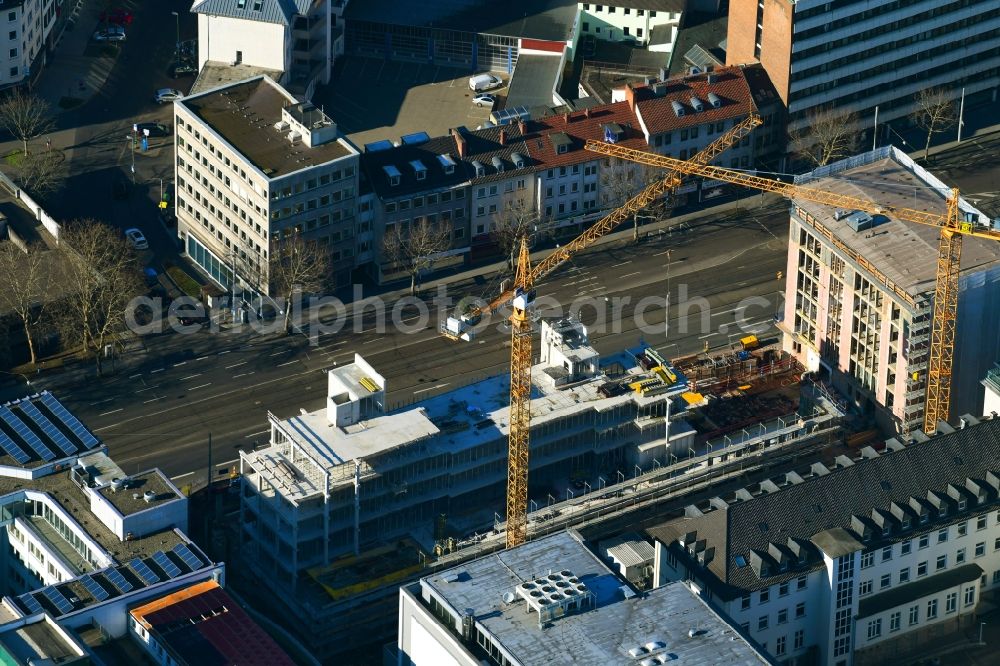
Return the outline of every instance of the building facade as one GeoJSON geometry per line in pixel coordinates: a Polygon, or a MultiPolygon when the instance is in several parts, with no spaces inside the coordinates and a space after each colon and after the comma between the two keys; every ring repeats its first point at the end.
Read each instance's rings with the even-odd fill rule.
{"type": "Polygon", "coordinates": [[[333,0],[296,0],[289,2],[274,0],[198,0],[190,10],[198,15],[199,52],[198,57],[199,71],[208,64],[237,66],[243,65],[280,72],[279,82],[295,92],[310,97],[316,85],[329,83],[335,49],[334,34],[340,32],[334,28],[333,0]]]}
{"type": "Polygon", "coordinates": [[[354,266],[358,185],[358,151],[338,134],[336,125],[310,102],[301,103],[266,75],[185,98],[174,105],[178,234],[190,259],[219,285],[227,290],[238,284],[250,292],[270,296],[271,261],[276,261],[283,244],[297,238],[327,248],[335,280],[346,283],[354,266]]]}
{"type": "Polygon", "coordinates": [[[1000,478],[994,473],[1000,420],[979,421],[969,415],[963,430],[945,427],[932,439],[920,434],[908,445],[889,439],[881,454],[868,446],[856,457],[838,456],[832,468],[816,462],[811,468],[688,508],[684,516],[649,531],[656,540],[655,578],[659,583],[684,579],[753,638],[776,660],[788,664],[860,665],[905,662],[917,657],[922,648],[974,626],[980,602],[993,598],[1000,587],[1000,478]]]}
{"type": "Polygon", "coordinates": [[[907,116],[914,108],[915,95],[922,90],[939,86],[954,94],[956,101],[963,87],[967,96],[995,101],[1000,78],[1000,10],[992,0],[975,0],[959,2],[867,2],[860,0],[731,0],[726,56],[728,64],[761,62],[788,108],[790,128],[806,125],[810,111],[830,108],[839,112],[857,112],[868,120],[878,106],[880,123],[907,116]]]}
{"type": "Polygon", "coordinates": [[[600,4],[585,2],[577,3],[581,13],[581,35],[592,35],[597,39],[615,42],[632,42],[639,45],[649,44],[654,28],[669,32],[669,37],[659,44],[658,50],[671,51],[685,6],[685,0],[612,0],[613,4],[600,4]]]}
{"type": "MultiPolygon", "coordinates": [[[[779,325],[783,332],[783,348],[849,399],[860,413],[871,416],[884,431],[905,433],[922,428],[924,409],[938,242],[937,229],[894,219],[793,200],[790,226],[784,316],[779,325]]],[[[993,324],[1000,316],[1000,263],[995,242],[970,238],[965,241],[959,292],[959,306],[952,385],[950,420],[963,413],[982,414],[982,379],[1000,355],[1000,345],[993,324]]],[[[888,205],[925,208],[945,213],[944,184],[895,148],[883,148],[797,176],[796,181],[817,188],[866,198],[888,205]]],[[[985,216],[963,199],[960,206],[966,218],[984,225],[985,216]]]]}
{"type": "Polygon", "coordinates": [[[5,35],[0,52],[0,87],[4,87],[21,84],[32,78],[45,64],[47,54],[54,45],[55,31],[60,23],[59,16],[63,8],[63,0],[8,0],[0,4],[0,17],[4,18],[3,22],[4,28],[0,35],[5,35]]]}

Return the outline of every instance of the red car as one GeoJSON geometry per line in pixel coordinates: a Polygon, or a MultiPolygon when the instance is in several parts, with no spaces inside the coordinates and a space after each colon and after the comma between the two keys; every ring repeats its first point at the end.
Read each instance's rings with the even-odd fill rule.
{"type": "Polygon", "coordinates": [[[127,26],[131,24],[133,20],[133,14],[122,8],[116,8],[108,12],[102,12],[99,16],[100,21],[123,26],[127,26]]]}

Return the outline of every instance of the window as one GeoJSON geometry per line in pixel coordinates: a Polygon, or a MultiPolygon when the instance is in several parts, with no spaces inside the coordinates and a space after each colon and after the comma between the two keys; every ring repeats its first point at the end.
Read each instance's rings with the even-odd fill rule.
{"type": "Polygon", "coordinates": [[[17,57],[18,53],[18,49],[16,48],[11,48],[9,51],[9,58],[13,58],[17,57]]]}
{"type": "Polygon", "coordinates": [[[18,67],[11,67],[10,70],[10,77],[14,77],[18,76],[18,67]]]}
{"type": "Polygon", "coordinates": [[[961,537],[966,535],[968,526],[967,521],[963,521],[957,525],[957,536],[961,537]]]}
{"type": "Polygon", "coordinates": [[[916,625],[919,621],[919,605],[914,605],[910,607],[908,617],[908,622],[910,626],[916,625]]]}
{"type": "Polygon", "coordinates": [[[957,602],[958,592],[950,592],[946,597],[946,613],[952,613],[956,611],[957,607],[957,602]]]}
{"type": "Polygon", "coordinates": [[[769,600],[769,588],[760,591],[759,596],[759,603],[763,604],[769,600]]]}
{"type": "Polygon", "coordinates": [[[964,592],[964,606],[968,607],[975,603],[975,594],[976,592],[975,587],[967,587],[964,592]]]}
{"type": "Polygon", "coordinates": [[[880,589],[885,589],[891,586],[891,579],[892,578],[891,573],[886,573],[881,576],[880,581],[880,589]]]}
{"type": "Polygon", "coordinates": [[[763,615],[758,618],[758,631],[763,631],[767,629],[769,625],[769,615],[763,615]]]}
{"type": "Polygon", "coordinates": [[[889,624],[889,632],[895,632],[900,630],[901,622],[901,612],[898,611],[891,614],[889,624]]]}
{"type": "Polygon", "coordinates": [[[892,546],[890,545],[882,548],[882,553],[881,560],[884,562],[892,559],[892,546]]]}
{"type": "Polygon", "coordinates": [[[919,541],[918,548],[921,549],[927,548],[929,544],[929,535],[926,534],[919,537],[919,541]]]}
{"type": "Polygon", "coordinates": [[[936,571],[939,571],[947,567],[947,555],[941,555],[937,557],[936,564],[936,571]]]}
{"type": "Polygon", "coordinates": [[[938,531],[937,542],[940,543],[946,542],[948,539],[948,528],[944,528],[938,531]]]}
{"type": "Polygon", "coordinates": [[[901,556],[904,556],[910,554],[912,547],[912,540],[907,540],[901,543],[901,556]]]}
{"type": "Polygon", "coordinates": [[[16,12],[13,12],[13,11],[8,13],[8,22],[12,22],[16,21],[16,12]]]}
{"type": "Polygon", "coordinates": [[[869,621],[867,625],[867,638],[870,640],[881,636],[882,630],[882,622],[881,618],[869,621]]]}
{"type": "Polygon", "coordinates": [[[859,594],[862,596],[868,595],[872,593],[873,585],[872,580],[861,581],[859,588],[859,594]]]}
{"type": "Polygon", "coordinates": [[[927,619],[936,619],[938,612],[938,602],[935,598],[927,602],[927,608],[926,615],[927,619]]]}
{"type": "Polygon", "coordinates": [[[994,572],[992,580],[993,584],[997,584],[1000,583],[1000,570],[998,570],[994,572]]]}
{"type": "Polygon", "coordinates": [[[786,636],[779,636],[776,641],[775,654],[778,656],[783,656],[786,651],[786,636]]]}
{"type": "Polygon", "coordinates": [[[1000,550],[1000,537],[995,538],[994,546],[994,550],[1000,550]]]}
{"type": "Polygon", "coordinates": [[[975,557],[981,557],[985,555],[985,542],[980,542],[975,545],[975,557]]]}
{"type": "Polygon", "coordinates": [[[806,613],[805,602],[800,602],[796,604],[795,615],[796,619],[804,617],[806,613]]]}
{"type": "Polygon", "coordinates": [[[956,564],[961,564],[965,562],[966,556],[966,549],[962,548],[957,550],[956,555],[956,564]]]}
{"type": "Polygon", "coordinates": [[[909,567],[904,567],[899,572],[899,583],[903,584],[908,582],[910,578],[910,571],[909,567]]]}
{"type": "Polygon", "coordinates": [[[804,630],[800,629],[794,633],[794,638],[793,649],[797,650],[802,648],[804,644],[804,630]]]}
{"type": "Polygon", "coordinates": [[[779,584],[779,596],[787,596],[789,593],[789,582],[787,581],[779,584]]]}
{"type": "Polygon", "coordinates": [[[921,577],[927,575],[927,562],[920,562],[917,566],[917,577],[921,577]]]}
{"type": "Polygon", "coordinates": [[[977,528],[976,526],[977,531],[981,530],[986,529],[987,525],[987,515],[982,515],[977,518],[977,528]]]}
{"type": "Polygon", "coordinates": [[[777,624],[783,624],[787,623],[788,615],[787,609],[780,609],[777,614],[777,624]]]}
{"type": "Polygon", "coordinates": [[[14,41],[17,37],[17,31],[15,30],[9,32],[9,40],[14,41]]]}
{"type": "Polygon", "coordinates": [[[741,599],[741,610],[746,610],[750,608],[751,602],[751,595],[744,595],[741,599]]]}
{"type": "Polygon", "coordinates": [[[797,589],[802,590],[806,588],[807,584],[807,576],[800,576],[797,580],[797,589]]]}
{"type": "Polygon", "coordinates": [[[874,562],[874,552],[868,552],[863,554],[861,560],[861,568],[864,569],[872,567],[874,562]]]}

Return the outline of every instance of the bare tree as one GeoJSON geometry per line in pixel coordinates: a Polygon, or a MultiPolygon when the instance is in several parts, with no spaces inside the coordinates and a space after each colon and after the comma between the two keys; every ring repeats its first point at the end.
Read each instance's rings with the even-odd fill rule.
{"type": "Polygon", "coordinates": [[[20,187],[33,195],[46,196],[59,190],[65,181],[64,157],[60,151],[44,150],[25,155],[17,166],[14,177],[20,187]]]}
{"type": "Polygon", "coordinates": [[[407,231],[401,224],[396,224],[386,231],[383,241],[383,255],[394,265],[407,273],[411,277],[410,294],[416,295],[418,277],[422,271],[430,269],[439,259],[438,255],[451,247],[451,228],[446,224],[435,224],[425,220],[411,225],[407,231]]]}
{"type": "MultiPolygon", "coordinates": [[[[637,169],[635,164],[616,158],[611,158],[601,166],[600,184],[603,206],[609,210],[621,206],[637,192],[637,169]]],[[[633,214],[633,241],[638,242],[639,235],[638,226],[638,219],[633,214]]]]}
{"type": "Polygon", "coordinates": [[[920,91],[915,98],[916,108],[910,116],[915,125],[927,132],[924,154],[924,160],[928,160],[930,143],[934,134],[942,132],[954,125],[958,120],[955,100],[946,90],[939,88],[933,88],[920,91]]]}
{"type": "Polygon", "coordinates": [[[855,113],[840,113],[830,110],[814,110],[807,114],[806,123],[798,129],[789,131],[789,151],[815,166],[822,166],[855,154],[860,147],[860,135],[857,128],[858,119],[855,113]]]}
{"type": "Polygon", "coordinates": [[[22,142],[24,156],[29,155],[28,142],[50,131],[54,125],[54,120],[47,102],[32,94],[24,92],[19,88],[15,88],[7,97],[0,102],[0,125],[22,142]]]}
{"type": "Polygon", "coordinates": [[[491,237],[508,260],[508,269],[512,270],[516,262],[516,255],[519,249],[522,238],[528,238],[530,246],[553,235],[554,231],[553,220],[544,218],[523,199],[519,198],[507,202],[501,210],[494,214],[490,232],[491,237]]]}
{"type": "Polygon", "coordinates": [[[285,300],[284,315],[284,328],[286,335],[289,331],[293,306],[293,296],[296,292],[303,293],[319,293],[327,289],[331,270],[330,258],[326,248],[314,242],[304,240],[301,236],[295,235],[272,243],[269,264],[269,276],[272,294],[285,300]]]}
{"type": "Polygon", "coordinates": [[[29,246],[26,252],[10,241],[0,243],[0,275],[4,275],[4,285],[0,292],[0,316],[5,311],[9,311],[19,320],[24,332],[30,355],[30,360],[33,365],[37,362],[37,352],[35,340],[36,329],[41,323],[45,305],[44,296],[47,286],[48,272],[44,254],[39,247],[29,246]]]}
{"type": "Polygon", "coordinates": [[[76,338],[86,351],[94,351],[98,373],[102,374],[101,353],[108,343],[116,341],[126,327],[126,314],[134,297],[142,293],[143,289],[138,263],[131,247],[115,230],[94,220],[78,220],[65,227],[61,238],[60,249],[64,255],[65,279],[69,293],[62,313],[65,321],[64,331],[77,330],[76,338]]]}

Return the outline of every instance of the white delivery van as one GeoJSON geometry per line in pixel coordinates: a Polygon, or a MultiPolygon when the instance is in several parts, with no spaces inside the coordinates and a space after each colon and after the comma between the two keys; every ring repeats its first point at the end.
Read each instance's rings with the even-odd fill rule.
{"type": "Polygon", "coordinates": [[[469,84],[470,90],[477,92],[489,90],[502,86],[503,82],[499,77],[489,74],[475,75],[469,79],[469,84]]]}

